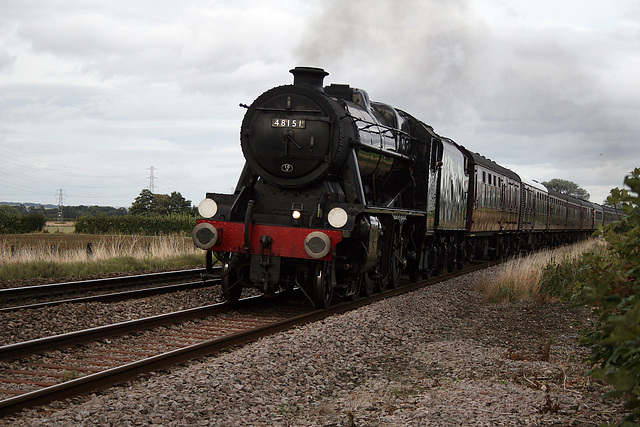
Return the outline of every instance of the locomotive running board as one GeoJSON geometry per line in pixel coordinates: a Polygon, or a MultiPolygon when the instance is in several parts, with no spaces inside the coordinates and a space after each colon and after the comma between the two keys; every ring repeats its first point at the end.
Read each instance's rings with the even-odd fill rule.
{"type": "Polygon", "coordinates": [[[423,217],[428,216],[426,212],[415,210],[402,209],[379,207],[365,207],[363,211],[367,213],[378,214],[384,214],[391,215],[406,216],[423,217]]]}

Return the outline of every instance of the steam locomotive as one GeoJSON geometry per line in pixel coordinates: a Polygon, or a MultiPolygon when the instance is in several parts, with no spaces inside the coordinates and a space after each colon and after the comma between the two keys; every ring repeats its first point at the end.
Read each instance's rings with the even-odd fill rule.
{"type": "Polygon", "coordinates": [[[458,268],[475,258],[497,258],[519,251],[575,241],[614,219],[614,210],[554,192],[434,132],[433,128],[403,111],[386,104],[371,101],[366,91],[337,83],[322,87],[327,73],[321,68],[297,67],[290,71],[294,76],[294,84],[275,87],[262,94],[247,108],[241,127],[241,146],[246,161],[233,194],[208,193],[198,207],[201,217],[192,233],[194,245],[206,251],[206,276],[221,278],[224,299],[235,303],[244,288],[253,287],[268,295],[283,289],[300,288],[317,307],[327,308],[335,298],[355,298],[399,286],[401,275],[408,274],[415,280],[458,268]],[[222,265],[221,274],[214,273],[214,256],[222,265]]]}

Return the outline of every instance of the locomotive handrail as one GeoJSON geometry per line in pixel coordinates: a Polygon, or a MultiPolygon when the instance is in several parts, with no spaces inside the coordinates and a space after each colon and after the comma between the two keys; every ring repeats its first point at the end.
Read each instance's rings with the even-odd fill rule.
{"type": "Polygon", "coordinates": [[[321,110],[310,110],[285,108],[285,109],[280,108],[264,107],[256,107],[256,110],[269,112],[270,111],[276,112],[299,113],[323,113],[323,111],[321,110]]]}
{"type": "Polygon", "coordinates": [[[395,152],[384,149],[369,145],[358,142],[355,145],[367,151],[373,152],[379,154],[407,161],[414,161],[411,157],[395,152]]]}
{"type": "Polygon", "coordinates": [[[384,132],[378,132],[378,134],[382,134],[388,132],[396,133],[404,136],[414,141],[418,141],[418,138],[402,130],[379,123],[370,122],[361,118],[356,117],[349,113],[346,116],[351,118],[355,122],[361,122],[369,125],[364,128],[360,130],[366,129],[372,126],[377,126],[384,129],[384,132]]]}

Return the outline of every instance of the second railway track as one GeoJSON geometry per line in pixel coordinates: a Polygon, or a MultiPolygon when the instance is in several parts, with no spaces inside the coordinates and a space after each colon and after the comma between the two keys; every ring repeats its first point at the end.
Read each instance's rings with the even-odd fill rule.
{"type": "Polygon", "coordinates": [[[199,279],[203,269],[184,270],[88,280],[28,286],[0,289],[0,313],[24,309],[39,308],[67,303],[75,303],[96,301],[109,302],[160,294],[185,289],[191,289],[199,287],[210,286],[213,282],[205,282],[199,279]],[[183,282],[188,279],[198,279],[197,281],[183,282]],[[175,283],[181,281],[184,283],[175,283]]]}

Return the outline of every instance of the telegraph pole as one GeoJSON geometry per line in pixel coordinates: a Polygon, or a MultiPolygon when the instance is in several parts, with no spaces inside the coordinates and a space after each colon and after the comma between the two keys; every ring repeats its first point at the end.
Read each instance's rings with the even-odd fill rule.
{"type": "Polygon", "coordinates": [[[147,178],[149,181],[149,189],[151,193],[155,193],[155,179],[156,181],[155,172],[158,169],[153,166],[149,167],[151,168],[147,168],[147,171],[149,171],[149,177],[147,178]]]}
{"type": "Polygon", "coordinates": [[[62,223],[64,222],[63,211],[64,198],[66,197],[66,194],[63,189],[58,189],[56,192],[56,197],[58,201],[58,206],[57,223],[62,223]]]}

